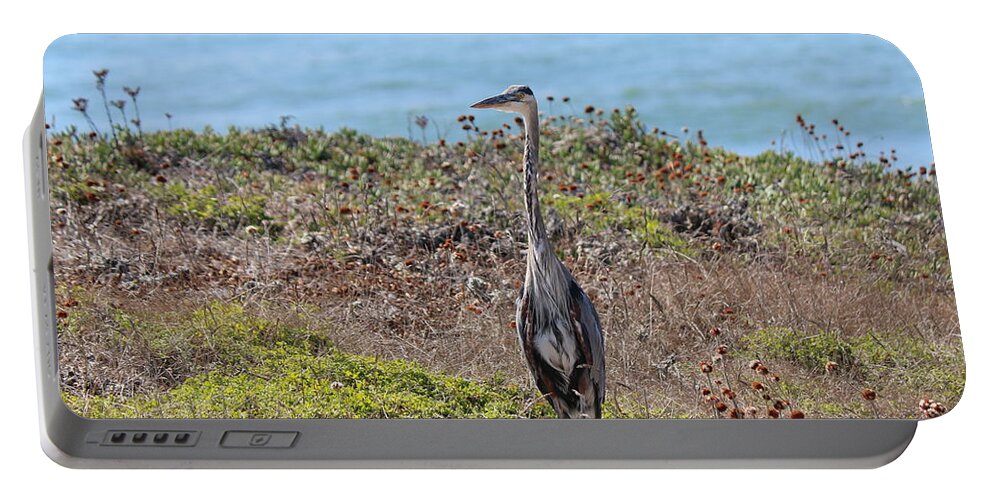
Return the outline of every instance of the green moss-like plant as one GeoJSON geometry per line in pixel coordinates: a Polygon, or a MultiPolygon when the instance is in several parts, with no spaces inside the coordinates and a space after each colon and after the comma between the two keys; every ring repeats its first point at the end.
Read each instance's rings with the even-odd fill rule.
{"type": "Polygon", "coordinates": [[[274,348],[255,350],[255,362],[225,367],[190,378],[171,390],[122,399],[111,396],[89,397],[65,396],[66,403],[76,412],[89,418],[516,418],[553,416],[548,404],[528,405],[529,392],[517,387],[483,383],[430,372],[415,363],[404,361],[383,361],[333,350],[321,355],[309,354],[298,348],[279,343],[274,348]]]}
{"type": "Polygon", "coordinates": [[[856,358],[852,345],[835,332],[822,332],[811,334],[781,327],[770,327],[754,331],[742,338],[746,347],[754,356],[761,358],[775,358],[789,361],[810,370],[822,370],[827,362],[832,361],[848,369],[854,366],[856,358]]]}
{"type": "Polygon", "coordinates": [[[476,381],[429,371],[417,363],[400,360],[383,360],[345,353],[332,347],[323,333],[265,319],[249,313],[240,305],[217,302],[185,314],[172,313],[140,319],[130,312],[114,311],[107,329],[115,333],[104,340],[108,349],[139,351],[161,371],[188,375],[177,385],[122,398],[114,395],[84,396],[65,393],[63,398],[72,410],[91,418],[513,418],[551,416],[551,408],[545,403],[532,404],[532,391],[510,384],[499,373],[490,381],[476,381]]]}
{"type": "Polygon", "coordinates": [[[172,182],[156,193],[164,199],[167,213],[171,215],[192,223],[201,223],[209,227],[229,231],[248,226],[261,226],[272,221],[272,217],[266,213],[266,197],[259,195],[222,194],[216,185],[207,185],[197,189],[191,189],[179,182],[172,182]]]}
{"type": "Polygon", "coordinates": [[[555,194],[546,197],[545,201],[567,221],[584,220],[582,231],[585,235],[599,234],[606,230],[618,228],[628,233],[637,241],[652,249],[668,249],[691,255],[696,253],[688,241],[679,236],[652,211],[644,206],[632,206],[613,199],[605,192],[589,193],[583,197],[555,194]]]}

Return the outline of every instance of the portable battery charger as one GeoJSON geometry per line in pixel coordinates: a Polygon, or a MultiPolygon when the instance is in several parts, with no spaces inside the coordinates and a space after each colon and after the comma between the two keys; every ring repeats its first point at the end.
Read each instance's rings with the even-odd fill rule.
{"type": "Polygon", "coordinates": [[[881,39],[859,35],[152,35],[71,35],[55,41],[46,53],[44,96],[24,138],[42,447],[58,464],[81,467],[876,467],[894,459],[910,444],[919,420],[939,417],[956,405],[965,384],[965,366],[921,85],[900,51],[881,39]]]}

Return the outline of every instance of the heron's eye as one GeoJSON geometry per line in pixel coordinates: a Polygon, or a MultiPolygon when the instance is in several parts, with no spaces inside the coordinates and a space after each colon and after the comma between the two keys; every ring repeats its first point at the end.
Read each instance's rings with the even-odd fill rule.
{"type": "Polygon", "coordinates": [[[525,98],[525,94],[522,92],[518,92],[515,97],[519,100],[524,100],[525,98]]]}

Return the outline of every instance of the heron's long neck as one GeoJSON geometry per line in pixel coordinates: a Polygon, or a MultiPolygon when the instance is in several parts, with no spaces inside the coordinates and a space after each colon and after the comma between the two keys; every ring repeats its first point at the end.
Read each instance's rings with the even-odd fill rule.
{"type": "Polygon", "coordinates": [[[525,123],[524,173],[525,209],[528,221],[528,230],[529,248],[550,251],[547,235],[540,208],[537,184],[537,177],[539,141],[540,132],[538,122],[538,113],[535,105],[524,115],[525,123]]]}
{"type": "Polygon", "coordinates": [[[528,220],[528,239],[527,268],[525,283],[535,297],[542,297],[535,300],[536,313],[540,316],[544,316],[560,314],[568,309],[568,284],[564,269],[555,254],[548,239],[539,204],[537,181],[539,130],[537,110],[535,105],[525,115],[524,181],[525,195],[525,209],[528,220]]]}

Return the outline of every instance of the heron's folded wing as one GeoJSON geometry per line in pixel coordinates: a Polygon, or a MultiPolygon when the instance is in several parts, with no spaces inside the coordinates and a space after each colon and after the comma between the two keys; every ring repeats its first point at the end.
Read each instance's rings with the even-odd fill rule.
{"type": "Polygon", "coordinates": [[[581,338],[577,339],[584,350],[584,355],[588,356],[589,363],[593,365],[591,369],[591,375],[597,388],[597,392],[601,400],[605,397],[605,382],[604,337],[598,314],[586,293],[573,280],[571,290],[575,319],[580,327],[580,332],[576,332],[581,338]]]}

